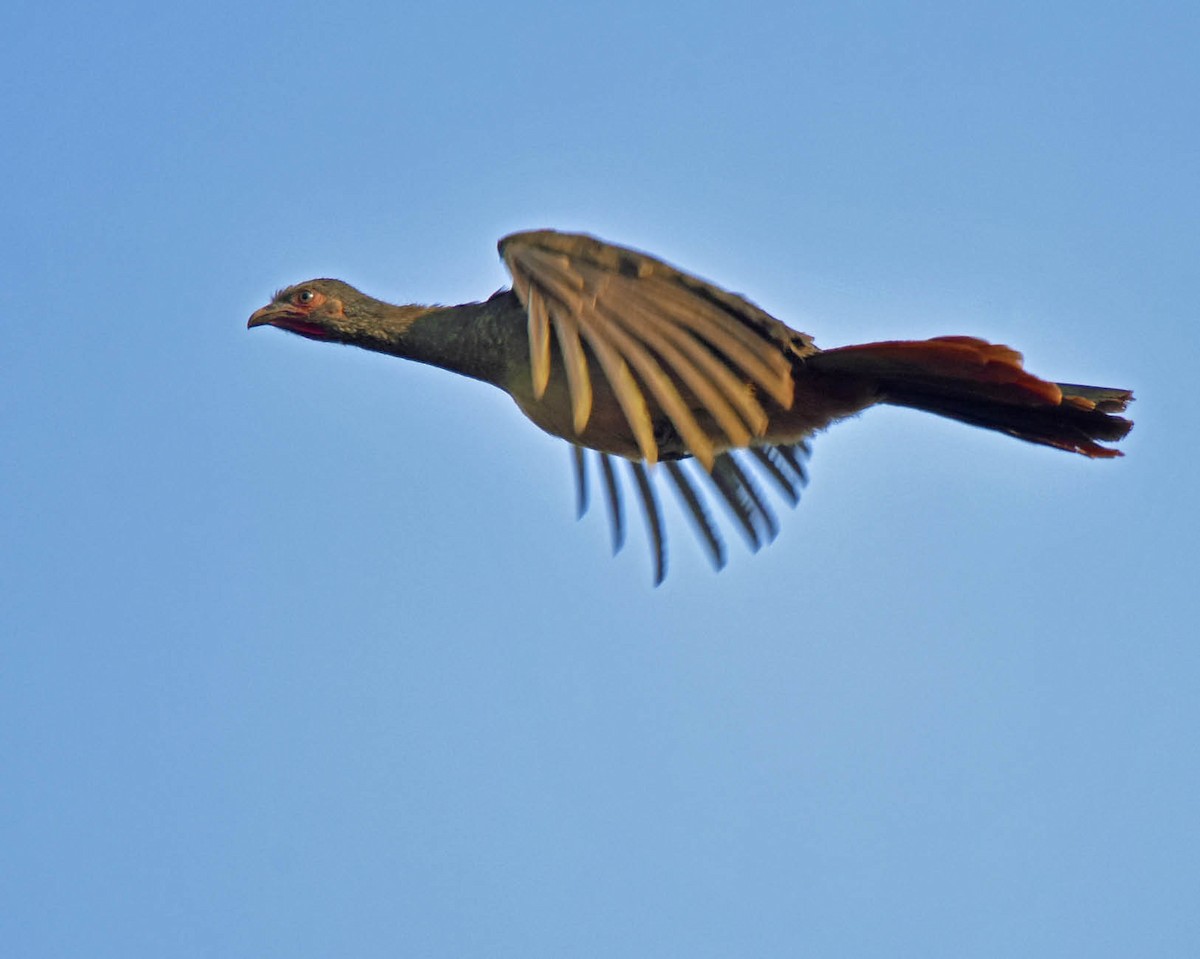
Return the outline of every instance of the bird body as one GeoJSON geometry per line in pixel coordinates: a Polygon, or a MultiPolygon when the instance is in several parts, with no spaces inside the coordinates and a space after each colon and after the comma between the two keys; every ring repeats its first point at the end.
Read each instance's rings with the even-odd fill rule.
{"type": "Polygon", "coordinates": [[[486,301],[451,307],[393,306],[368,296],[339,280],[316,279],[281,290],[249,319],[248,326],[272,325],[315,340],[345,343],[445,368],[495,385],[508,393],[527,417],[544,431],[574,444],[581,509],[586,507],[585,449],[597,451],[612,515],[616,548],[623,537],[621,498],[611,458],[627,460],[654,542],[658,582],[666,570],[660,508],[647,467],[660,460],[718,567],[724,562],[724,547],[705,509],[696,480],[678,461],[696,459],[754,548],[773,536],[777,526],[763,497],[735,454],[743,450],[792,503],[806,479],[803,464],[810,435],[880,402],[913,407],[1094,458],[1121,455],[1097,441],[1120,440],[1133,424],[1117,415],[1133,397],[1127,390],[1057,384],[1026,373],[1019,352],[971,337],[951,336],[921,341],[893,341],[819,350],[808,335],[792,329],[745,299],[676,269],[653,257],[582,235],[543,230],[510,235],[498,246],[515,282],[486,301]]]}

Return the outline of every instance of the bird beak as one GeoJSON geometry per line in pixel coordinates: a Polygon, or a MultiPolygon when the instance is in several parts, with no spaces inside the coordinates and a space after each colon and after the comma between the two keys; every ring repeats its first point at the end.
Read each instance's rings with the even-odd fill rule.
{"type": "Polygon", "coordinates": [[[271,303],[254,312],[247,322],[247,329],[268,325],[315,340],[325,340],[330,338],[330,332],[317,323],[310,321],[307,317],[297,316],[297,311],[286,303],[271,303]]]}
{"type": "Polygon", "coordinates": [[[272,325],[279,316],[281,312],[279,308],[276,304],[269,304],[254,312],[248,320],[247,327],[249,329],[259,326],[268,325],[272,325]]]}

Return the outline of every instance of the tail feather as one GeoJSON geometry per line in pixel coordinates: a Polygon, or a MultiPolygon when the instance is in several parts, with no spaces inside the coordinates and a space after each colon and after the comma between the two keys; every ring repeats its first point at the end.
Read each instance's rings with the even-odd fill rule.
{"type": "Polygon", "coordinates": [[[880,402],[923,410],[1033,442],[1098,458],[1117,457],[1122,453],[1095,441],[1117,442],[1129,432],[1133,422],[1118,415],[1132,399],[1132,391],[1052,382],[1025,372],[1020,352],[971,337],[953,336],[921,341],[894,341],[859,345],[824,351],[808,357],[805,364],[815,371],[866,378],[875,382],[880,402]]]}

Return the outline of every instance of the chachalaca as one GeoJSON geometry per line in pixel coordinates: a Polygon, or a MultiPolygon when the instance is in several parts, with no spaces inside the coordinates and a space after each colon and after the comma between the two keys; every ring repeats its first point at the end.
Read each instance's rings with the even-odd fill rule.
{"type": "Polygon", "coordinates": [[[705,507],[698,475],[706,476],[754,549],[775,536],[778,523],[746,465],[760,469],[794,505],[805,482],[809,435],[880,402],[920,409],[1036,443],[1101,459],[1122,454],[1097,442],[1121,440],[1133,424],[1118,415],[1132,398],[1132,391],[1049,382],[1024,371],[1020,352],[968,336],[946,336],[920,341],[890,341],[819,350],[809,335],[795,331],[746,300],[647,255],[586,236],[545,230],[517,233],[500,240],[499,249],[514,284],[483,302],[450,307],[389,305],[334,279],[316,279],[283,289],[249,318],[248,327],[271,325],[316,340],[349,344],[437,366],[499,386],[539,428],[572,444],[580,515],[587,507],[586,449],[597,450],[613,528],[614,552],[623,543],[624,521],[614,457],[626,460],[645,513],[654,555],[656,585],[665,575],[665,541],[661,512],[649,468],[659,460],[716,567],[724,565],[725,547],[705,507]],[[682,465],[689,459],[703,467],[689,472],[682,465]]]}

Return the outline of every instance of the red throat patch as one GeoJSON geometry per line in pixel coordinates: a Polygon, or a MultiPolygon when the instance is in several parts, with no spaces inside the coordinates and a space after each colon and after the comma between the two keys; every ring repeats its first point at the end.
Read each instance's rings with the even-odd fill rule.
{"type": "Polygon", "coordinates": [[[327,339],[329,335],[328,331],[315,324],[309,323],[297,318],[283,317],[271,323],[277,327],[313,339],[327,339]]]}

